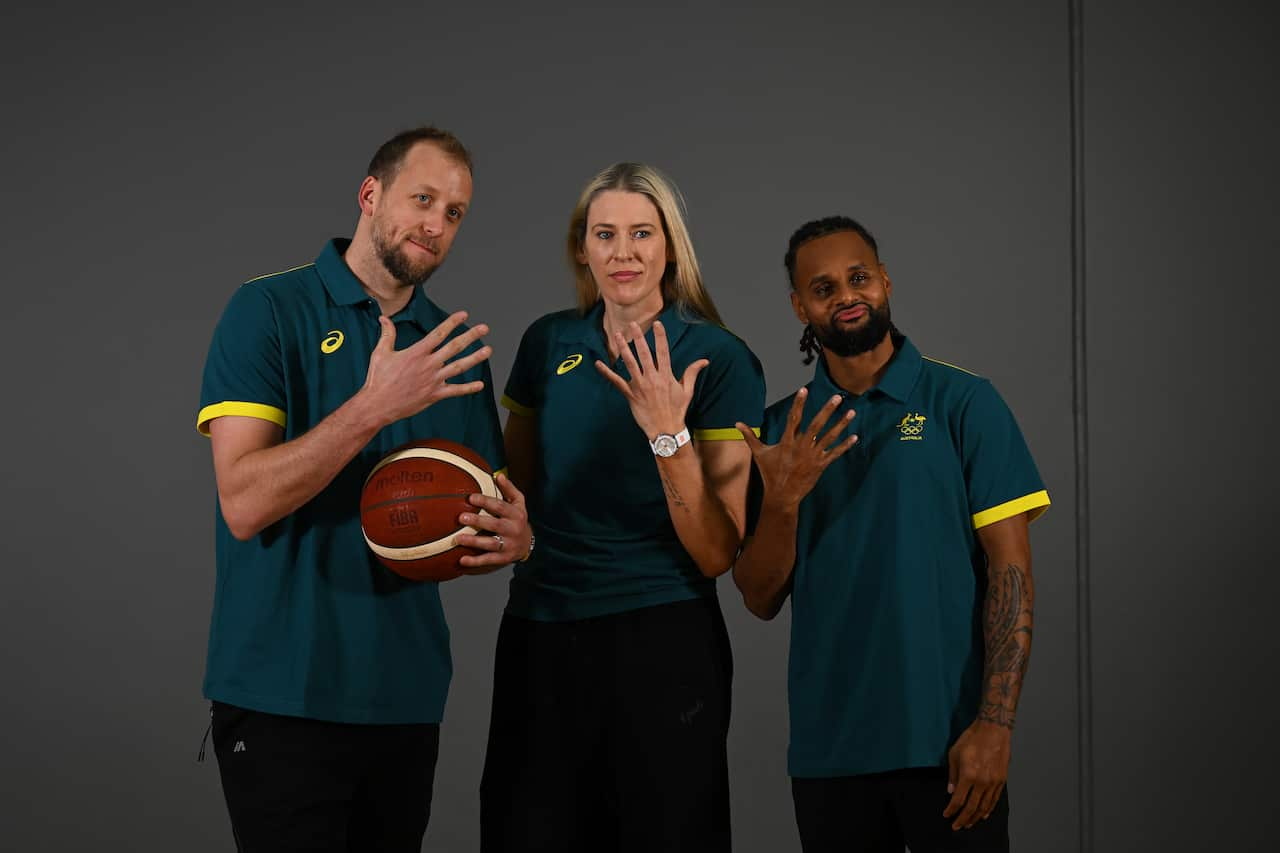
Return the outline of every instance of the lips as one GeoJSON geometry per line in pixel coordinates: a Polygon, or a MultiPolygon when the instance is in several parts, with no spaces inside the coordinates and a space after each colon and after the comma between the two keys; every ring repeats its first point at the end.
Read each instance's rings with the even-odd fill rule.
{"type": "Polygon", "coordinates": [[[434,255],[438,253],[437,252],[433,245],[420,242],[411,238],[406,238],[406,242],[418,250],[434,255]]]}
{"type": "Polygon", "coordinates": [[[640,277],[641,273],[637,271],[620,271],[608,274],[610,278],[621,283],[626,283],[634,281],[640,277]]]}
{"type": "Polygon", "coordinates": [[[861,303],[847,309],[843,309],[834,315],[835,320],[843,322],[853,322],[859,320],[868,315],[869,309],[867,305],[861,303]]]}

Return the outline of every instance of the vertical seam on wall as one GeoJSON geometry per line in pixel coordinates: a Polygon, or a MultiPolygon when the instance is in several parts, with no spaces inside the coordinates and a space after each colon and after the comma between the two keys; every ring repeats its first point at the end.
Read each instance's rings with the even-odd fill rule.
{"type": "Polygon", "coordinates": [[[1086,321],[1086,275],[1084,141],[1083,0],[1068,0],[1071,158],[1071,258],[1073,411],[1075,479],[1075,528],[1077,649],[1079,850],[1083,853],[1093,853],[1093,703],[1092,699],[1090,553],[1086,321]]]}

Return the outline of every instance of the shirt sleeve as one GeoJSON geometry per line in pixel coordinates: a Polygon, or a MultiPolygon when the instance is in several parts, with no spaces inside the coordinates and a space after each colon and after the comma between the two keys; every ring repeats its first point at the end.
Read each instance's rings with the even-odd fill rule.
{"type": "Polygon", "coordinates": [[[728,344],[719,348],[709,359],[709,363],[699,376],[693,399],[686,420],[693,437],[701,441],[716,440],[742,440],[742,434],[735,428],[735,423],[742,422],[758,431],[763,419],[765,388],[763,372],[759,361],[747,346],[734,337],[728,344]]]}
{"type": "Polygon", "coordinates": [[[287,415],[283,362],[278,331],[273,309],[268,297],[254,286],[246,284],[239,287],[230,299],[214,332],[204,369],[196,428],[204,435],[209,435],[208,423],[218,417],[229,415],[256,417],[286,427],[287,415]]]}
{"type": "Polygon", "coordinates": [[[501,399],[502,406],[515,414],[529,416],[543,406],[545,373],[545,346],[542,322],[536,322],[525,331],[518,348],[515,360],[501,399]]]}
{"type": "Polygon", "coordinates": [[[1030,521],[1038,518],[1049,506],[1050,500],[1027,445],[1012,413],[991,383],[982,380],[964,408],[960,428],[960,440],[964,474],[973,527],[977,529],[1028,511],[1030,521]]]}

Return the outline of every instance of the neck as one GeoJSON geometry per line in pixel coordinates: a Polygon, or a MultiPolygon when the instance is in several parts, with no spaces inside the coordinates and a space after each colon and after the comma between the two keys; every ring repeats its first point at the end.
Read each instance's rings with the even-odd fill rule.
{"type": "Polygon", "coordinates": [[[404,284],[392,276],[378,258],[371,240],[358,230],[344,255],[344,260],[355,275],[365,292],[378,303],[382,314],[389,317],[397,313],[406,306],[412,297],[414,286],[404,284]]]}
{"type": "Polygon", "coordinates": [[[661,292],[656,290],[654,299],[631,305],[621,305],[604,300],[603,326],[607,345],[611,356],[616,359],[621,355],[616,349],[614,333],[621,332],[624,339],[629,342],[635,338],[630,329],[631,322],[639,324],[641,336],[651,327],[664,308],[661,292]]]}
{"type": "Polygon", "coordinates": [[[837,356],[824,349],[821,354],[831,378],[836,385],[854,395],[862,395],[879,382],[895,352],[891,334],[887,332],[883,339],[870,350],[854,356],[844,357],[837,356]]]}

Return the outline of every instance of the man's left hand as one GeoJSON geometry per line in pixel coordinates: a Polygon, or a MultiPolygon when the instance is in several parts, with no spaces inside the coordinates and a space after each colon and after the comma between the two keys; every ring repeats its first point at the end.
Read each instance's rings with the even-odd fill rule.
{"type": "Polygon", "coordinates": [[[473,506],[486,511],[488,515],[478,513],[464,513],[459,516],[459,522],[491,535],[458,534],[455,538],[456,544],[480,550],[482,554],[462,556],[458,562],[464,574],[475,575],[488,573],[508,564],[525,559],[532,549],[532,534],[527,515],[524,496],[504,473],[493,477],[505,501],[479,494],[470,494],[469,501],[473,506]]]}
{"type": "Polygon", "coordinates": [[[980,820],[988,818],[995,807],[1006,784],[1011,751],[1012,729],[979,719],[961,734],[948,753],[949,773],[948,792],[953,795],[943,813],[944,818],[956,817],[951,829],[957,830],[970,828],[980,820]]]}

